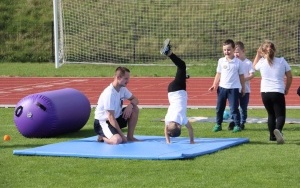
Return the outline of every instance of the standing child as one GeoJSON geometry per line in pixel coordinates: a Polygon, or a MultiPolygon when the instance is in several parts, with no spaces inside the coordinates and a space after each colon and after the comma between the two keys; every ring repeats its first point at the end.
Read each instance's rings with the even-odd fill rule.
{"type": "Polygon", "coordinates": [[[291,69],[289,65],[286,60],[282,57],[275,57],[276,48],[273,42],[267,40],[258,48],[256,56],[253,62],[253,65],[255,69],[260,71],[261,75],[261,84],[260,89],[262,101],[268,114],[268,126],[270,137],[270,141],[277,141],[278,144],[283,144],[284,142],[282,131],[285,123],[286,115],[286,106],[285,97],[288,93],[292,82],[292,76],[291,69]]]}
{"type": "MultiPolygon", "coordinates": [[[[250,91],[251,93],[250,86],[250,81],[253,77],[254,79],[254,74],[255,70],[253,69],[252,62],[248,59],[246,57],[245,52],[245,48],[243,42],[239,41],[235,43],[235,49],[234,53],[235,57],[241,60],[242,62],[242,66],[244,74],[245,86],[245,94],[243,97],[240,92],[239,97],[240,114],[241,122],[240,126],[242,130],[244,130],[246,121],[248,116],[247,110],[249,102],[250,96],[250,91]]],[[[229,123],[228,130],[233,130],[234,126],[235,125],[233,121],[229,123]]]]}
{"type": "Polygon", "coordinates": [[[228,99],[230,108],[230,112],[234,121],[235,125],[232,132],[237,132],[241,131],[240,122],[240,115],[238,107],[239,107],[239,99],[240,91],[242,96],[244,96],[245,90],[244,73],[241,64],[242,62],[237,58],[234,55],[235,44],[233,40],[227,39],[223,44],[223,53],[225,57],[219,58],[213,85],[208,89],[211,91],[217,88],[217,95],[216,118],[216,124],[213,129],[214,133],[222,130],[223,115],[226,105],[227,98],[228,99]]]}
{"type": "Polygon", "coordinates": [[[168,56],[177,67],[177,70],[175,78],[168,86],[168,98],[170,105],[168,109],[167,113],[165,117],[165,125],[164,132],[167,144],[171,143],[170,142],[170,137],[177,137],[181,135],[181,130],[182,124],[186,126],[188,130],[191,144],[194,144],[193,128],[186,115],[187,107],[187,100],[188,98],[186,90],[186,80],[188,77],[186,73],[186,65],[184,61],[183,61],[173,53],[172,53],[169,39],[166,39],[162,48],[161,49],[161,54],[168,56]]]}

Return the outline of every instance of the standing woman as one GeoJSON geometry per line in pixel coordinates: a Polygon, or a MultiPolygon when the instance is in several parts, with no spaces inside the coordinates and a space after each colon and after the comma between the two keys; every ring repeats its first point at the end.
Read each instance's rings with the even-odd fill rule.
{"type": "Polygon", "coordinates": [[[267,40],[258,48],[256,56],[253,62],[253,65],[255,69],[260,71],[261,77],[261,85],[260,90],[263,103],[268,114],[268,127],[270,134],[270,141],[277,141],[278,144],[283,144],[284,142],[282,131],[285,123],[286,115],[286,110],[285,95],[287,95],[290,88],[292,82],[292,78],[291,69],[286,60],[282,57],[275,57],[275,53],[276,51],[274,43],[268,40],[267,40]],[[286,82],[284,81],[286,76],[286,82]]]}

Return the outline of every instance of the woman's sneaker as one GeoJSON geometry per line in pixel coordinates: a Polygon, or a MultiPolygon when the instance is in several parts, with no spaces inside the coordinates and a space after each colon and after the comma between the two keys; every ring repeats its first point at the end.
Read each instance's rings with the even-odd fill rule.
{"type": "Polygon", "coordinates": [[[276,138],[277,144],[284,144],[284,140],[283,135],[278,129],[275,129],[273,132],[276,138]]]}

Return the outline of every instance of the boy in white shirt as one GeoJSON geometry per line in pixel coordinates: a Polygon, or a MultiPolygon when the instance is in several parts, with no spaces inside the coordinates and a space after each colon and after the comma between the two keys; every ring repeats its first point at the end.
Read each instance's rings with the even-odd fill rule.
{"type": "Polygon", "coordinates": [[[226,105],[227,100],[229,101],[230,111],[232,117],[235,125],[232,132],[239,132],[242,130],[240,126],[240,115],[238,107],[239,107],[239,99],[240,91],[242,96],[244,96],[245,90],[244,73],[241,64],[242,63],[239,59],[234,56],[235,44],[233,40],[227,39],[223,44],[223,53],[225,57],[219,59],[215,77],[213,84],[209,89],[209,91],[213,91],[213,90],[217,89],[217,95],[216,118],[216,123],[213,129],[214,133],[222,130],[223,115],[226,105]]]}
{"type": "MultiPolygon", "coordinates": [[[[246,57],[245,52],[245,48],[243,42],[239,41],[235,43],[235,49],[234,53],[235,57],[241,60],[242,62],[242,66],[244,74],[245,86],[245,94],[243,97],[240,93],[239,97],[239,101],[240,113],[241,122],[240,126],[242,130],[244,130],[246,121],[248,116],[247,110],[249,102],[251,89],[250,88],[250,80],[254,78],[254,76],[255,70],[253,69],[252,62],[248,59],[246,57]]],[[[235,125],[233,121],[229,123],[228,130],[233,130],[234,126],[235,125]]]]}

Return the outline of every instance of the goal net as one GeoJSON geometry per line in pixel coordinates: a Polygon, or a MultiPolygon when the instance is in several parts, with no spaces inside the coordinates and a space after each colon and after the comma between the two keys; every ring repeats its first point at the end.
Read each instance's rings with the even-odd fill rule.
{"type": "Polygon", "coordinates": [[[54,9],[55,59],[57,68],[64,63],[106,63],[129,64],[165,64],[165,58],[158,53],[165,38],[170,38],[174,52],[190,64],[200,64],[209,60],[215,60],[223,56],[222,51],[222,42],[229,38],[235,41],[239,40],[245,43],[247,57],[252,60],[258,47],[265,39],[273,40],[277,48],[277,56],[284,56],[292,64],[299,64],[300,46],[300,0],[269,0],[265,1],[251,0],[213,0],[171,0],[165,1],[159,0],[53,0],[54,9]]]}

